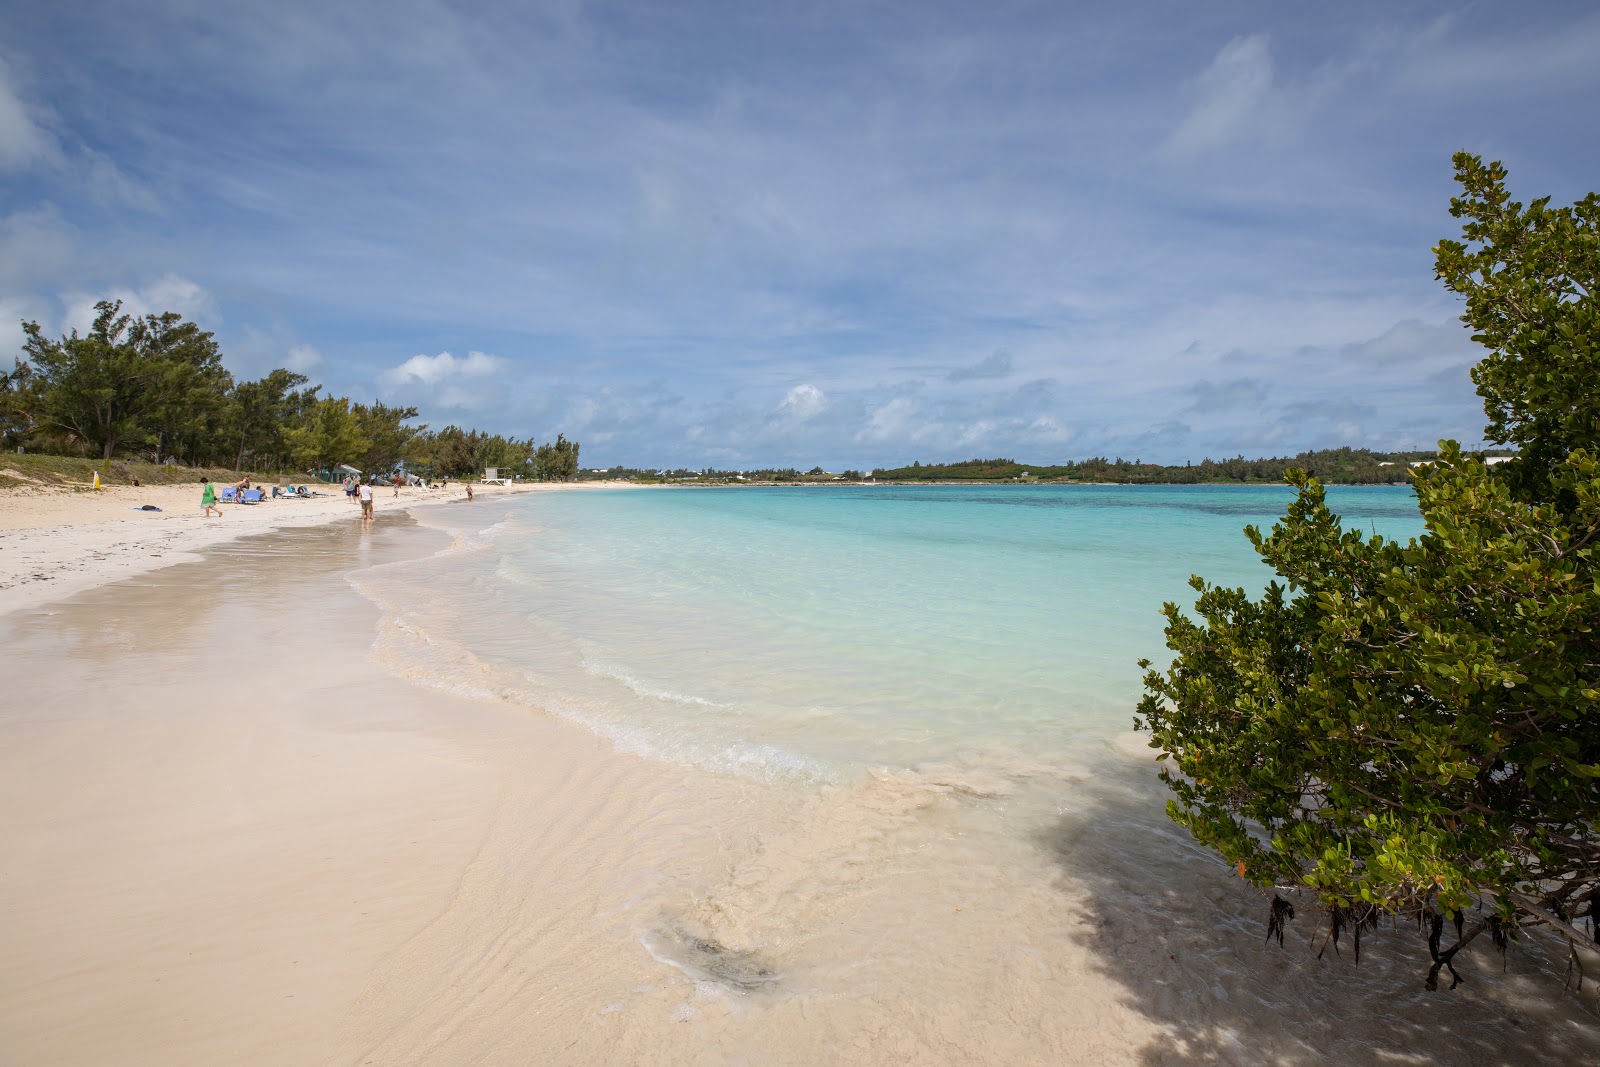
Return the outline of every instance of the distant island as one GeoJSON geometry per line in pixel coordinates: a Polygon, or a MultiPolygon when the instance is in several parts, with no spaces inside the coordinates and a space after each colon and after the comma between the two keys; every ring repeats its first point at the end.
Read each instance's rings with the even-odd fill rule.
{"type": "MultiPolygon", "coordinates": [[[[646,469],[619,467],[583,470],[578,477],[584,480],[631,481],[646,484],[779,484],[871,481],[901,483],[987,483],[1248,484],[1281,483],[1290,468],[1304,469],[1326,484],[1408,484],[1413,465],[1430,462],[1437,456],[1435,451],[1384,452],[1344,447],[1302,452],[1292,456],[1250,459],[1244,457],[1171,465],[1097,457],[1057,464],[1030,464],[1007,458],[975,459],[954,463],[913,463],[908,466],[860,471],[827,472],[819,466],[804,472],[794,468],[739,470],[646,469]]],[[[1484,453],[1491,458],[1510,457],[1510,450],[1496,449],[1484,453]]]]}

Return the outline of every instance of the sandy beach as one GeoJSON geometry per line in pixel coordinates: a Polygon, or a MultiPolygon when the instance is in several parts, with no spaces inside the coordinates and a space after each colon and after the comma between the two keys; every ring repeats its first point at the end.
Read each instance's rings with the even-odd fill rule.
{"type": "MultiPolygon", "coordinates": [[[[449,547],[391,508],[365,530],[341,498],[278,521],[248,518],[259,537],[221,543],[244,526],[181,517],[44,524],[63,512],[39,507],[35,526],[5,535],[37,538],[29,568],[71,577],[22,580],[32,602],[0,622],[9,661],[50,664],[12,677],[0,757],[0,853],[0,1060],[9,1063],[186,1063],[693,1062],[762,1054],[773,1063],[951,1061],[930,1051],[929,1032],[972,1059],[1017,1045],[1004,1020],[911,1015],[888,1027],[880,1005],[850,1003],[826,993],[765,1005],[653,955],[638,931],[668,912],[716,929],[733,954],[707,966],[758,969],[736,947],[783,907],[835,908],[852,899],[829,879],[850,881],[879,838],[950,791],[890,778],[809,802],[809,820],[774,817],[792,799],[756,784],[618,753],[583,728],[520,708],[416,688],[371,650],[380,615],[339,577],[352,567],[404,569],[408,556],[449,547]],[[154,565],[109,550],[163,550],[154,565]],[[102,568],[68,570],[86,550],[102,568]]],[[[1093,1008],[1091,970],[1077,948],[1080,1003],[1051,1023],[1053,1038],[1097,1050],[1087,1062],[1118,1062],[1114,1050],[1150,1033],[1137,1017],[1108,1021],[1093,1008]]],[[[1056,970],[1027,949],[1027,969],[1004,978],[1046,995],[1056,970]]],[[[832,938],[854,941],[873,923],[871,915],[837,915],[832,938]]],[[[946,965],[944,1008],[954,1009],[969,980],[946,965]]],[[[876,888],[917,900],[912,871],[876,888]]]]}
{"type": "MultiPolygon", "coordinates": [[[[199,484],[194,485],[114,486],[99,489],[55,487],[0,488],[0,615],[173,564],[195,560],[201,548],[270,530],[303,527],[358,518],[358,510],[336,485],[312,485],[322,495],[304,499],[269,499],[254,505],[222,503],[223,518],[202,516],[199,484]]],[[[433,488],[378,489],[374,505],[379,513],[465,500],[465,487],[459,483],[433,488]]],[[[511,486],[474,486],[475,495],[488,499],[514,493],[559,491],[572,485],[531,483],[511,486]]]]}
{"type": "MultiPolygon", "coordinates": [[[[1256,912],[1197,849],[1170,856],[1185,890],[1132,901],[1119,888],[1142,880],[1154,853],[1106,848],[1155,798],[1109,782],[1005,854],[980,841],[992,806],[1023,801],[1006,782],[953,767],[874,771],[835,787],[766,782],[623,753],[586,728],[479,688],[417,684],[393,642],[406,618],[382,606],[383,592],[415,581],[421,561],[472,548],[429,521],[448,496],[379,497],[377,522],[362,525],[344,498],[230,509],[224,520],[201,520],[192,489],[0,503],[6,611],[0,629],[8,670],[0,739],[0,1062],[9,1064],[818,1063],[1017,1064],[1310,1063],[1404,1033],[1433,1056],[1395,1062],[1502,1063],[1502,1052],[1411,999],[1372,1021],[1371,1003],[1415,986],[1415,959],[1370,950],[1372,987],[1326,984],[1300,929],[1289,951],[1259,947],[1256,912]],[[1213,977],[1237,944],[1253,954],[1222,986],[1213,977]],[[123,511],[145,501],[172,507],[158,515],[123,511]]],[[[1541,980],[1513,977],[1453,994],[1449,1009],[1504,1013],[1507,987],[1537,1014],[1541,980]]],[[[1527,1062],[1550,1062],[1593,1039],[1560,1023],[1520,1042],[1527,1062]]],[[[484,523],[512,490],[480,497],[484,523]]]]}

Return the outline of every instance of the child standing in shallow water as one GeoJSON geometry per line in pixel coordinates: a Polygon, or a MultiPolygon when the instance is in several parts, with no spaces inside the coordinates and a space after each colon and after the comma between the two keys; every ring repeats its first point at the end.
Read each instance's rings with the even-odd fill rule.
{"type": "Polygon", "coordinates": [[[216,506],[216,494],[214,485],[210,479],[202,477],[201,481],[203,485],[202,497],[203,517],[210,517],[213,510],[219,518],[223,514],[220,508],[216,506]]]}

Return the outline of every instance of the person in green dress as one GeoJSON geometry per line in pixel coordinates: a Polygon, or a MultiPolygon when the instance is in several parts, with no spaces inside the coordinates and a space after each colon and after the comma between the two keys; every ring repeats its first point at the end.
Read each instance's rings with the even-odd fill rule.
{"type": "Polygon", "coordinates": [[[203,517],[210,517],[213,510],[219,518],[223,513],[217,505],[215,486],[209,478],[201,478],[203,486],[202,497],[203,517]]]}

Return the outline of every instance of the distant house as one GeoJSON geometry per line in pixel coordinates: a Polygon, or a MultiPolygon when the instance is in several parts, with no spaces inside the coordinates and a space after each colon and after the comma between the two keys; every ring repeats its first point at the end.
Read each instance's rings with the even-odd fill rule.
{"type": "MultiPolygon", "coordinates": [[[[1487,467],[1504,463],[1516,458],[1515,456],[1490,456],[1484,458],[1483,462],[1487,467]]],[[[1409,466],[1415,468],[1429,466],[1433,465],[1434,460],[1418,460],[1410,463],[1409,466]]]]}
{"type": "Polygon", "coordinates": [[[362,476],[362,471],[348,464],[341,463],[337,464],[327,465],[305,472],[321,481],[330,483],[342,481],[346,477],[354,477],[358,479],[362,476]]]}

